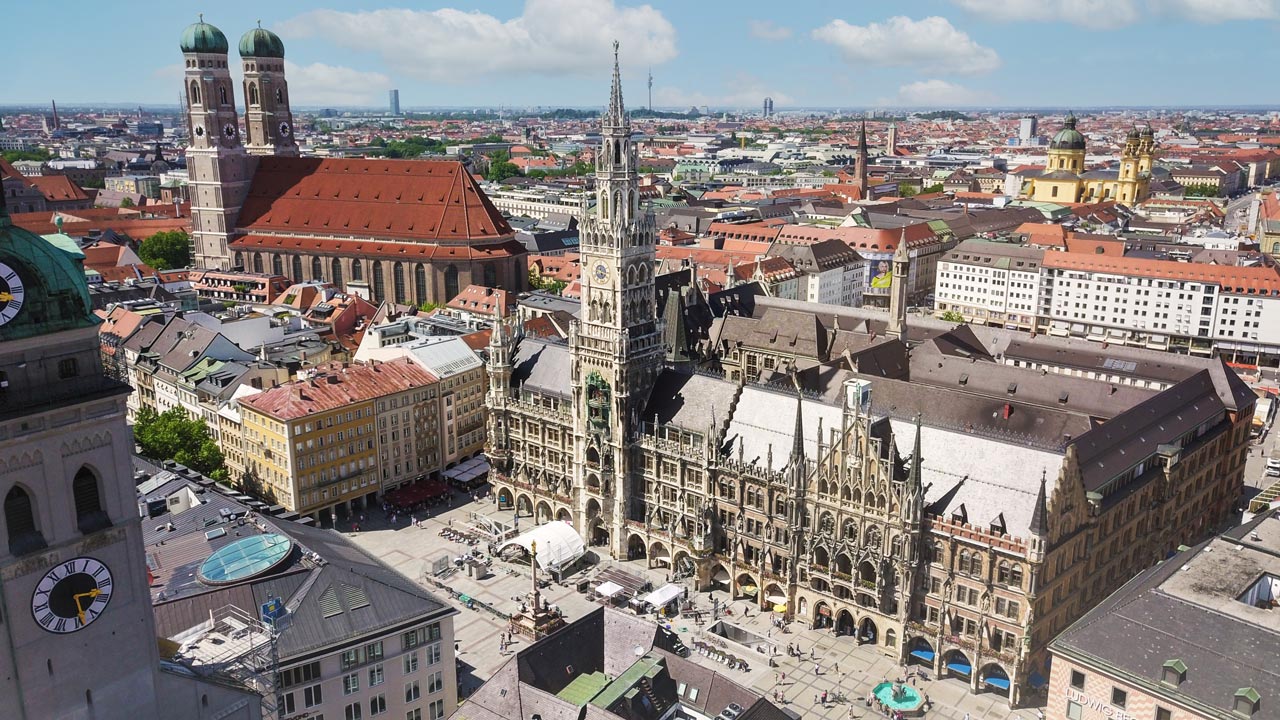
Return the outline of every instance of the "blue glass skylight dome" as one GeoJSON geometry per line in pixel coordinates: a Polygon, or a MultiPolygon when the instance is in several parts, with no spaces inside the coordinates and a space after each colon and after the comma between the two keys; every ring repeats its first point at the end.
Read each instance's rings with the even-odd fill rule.
{"type": "Polygon", "coordinates": [[[263,534],[238,540],[217,550],[201,565],[198,575],[202,582],[213,585],[229,584],[257,577],[277,568],[289,558],[294,545],[291,539],[279,534],[263,534]]]}

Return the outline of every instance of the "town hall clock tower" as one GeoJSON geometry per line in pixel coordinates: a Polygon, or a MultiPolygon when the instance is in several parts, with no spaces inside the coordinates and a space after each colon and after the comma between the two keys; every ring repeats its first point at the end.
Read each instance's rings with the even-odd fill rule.
{"type": "MultiPolygon", "coordinates": [[[[595,157],[595,213],[583,216],[580,228],[582,310],[570,333],[575,440],[574,487],[584,487],[587,472],[599,476],[604,512],[612,514],[615,523],[635,509],[627,505],[639,494],[632,489],[628,440],[637,429],[642,408],[663,361],[662,329],[657,317],[654,275],[656,224],[652,211],[641,211],[637,175],[638,156],[632,140],[630,123],[624,108],[616,44],[610,103],[602,118],[601,142],[595,157]]],[[[620,556],[621,534],[611,533],[614,557],[620,556]]]]}

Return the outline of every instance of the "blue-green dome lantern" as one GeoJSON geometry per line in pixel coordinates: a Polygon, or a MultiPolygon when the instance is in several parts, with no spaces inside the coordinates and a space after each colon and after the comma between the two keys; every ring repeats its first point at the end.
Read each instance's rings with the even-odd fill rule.
{"type": "Polygon", "coordinates": [[[226,54],[229,49],[229,44],[225,35],[216,27],[203,21],[202,14],[198,22],[190,25],[183,31],[180,42],[180,47],[183,53],[207,53],[226,54]]]}
{"type": "Polygon", "coordinates": [[[259,22],[258,27],[246,32],[241,38],[239,44],[239,53],[242,58],[284,58],[284,45],[279,36],[269,30],[262,28],[259,22]]]}
{"type": "Polygon", "coordinates": [[[1086,150],[1086,141],[1084,137],[1076,128],[1076,119],[1072,113],[1065,119],[1063,127],[1051,140],[1050,149],[1055,150],[1086,150]]]}

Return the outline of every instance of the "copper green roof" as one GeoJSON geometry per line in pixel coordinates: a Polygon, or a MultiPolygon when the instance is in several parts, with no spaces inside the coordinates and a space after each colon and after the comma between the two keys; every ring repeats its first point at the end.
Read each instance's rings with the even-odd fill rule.
{"type": "Polygon", "coordinates": [[[1069,115],[1064,122],[1063,129],[1058,132],[1053,138],[1050,145],[1050,149],[1063,150],[1084,150],[1086,147],[1086,141],[1083,135],[1076,130],[1076,119],[1073,115],[1069,115]]]}
{"type": "Polygon", "coordinates": [[[576,677],[556,695],[560,698],[578,707],[586,705],[604,689],[610,682],[609,677],[602,672],[583,673],[576,677]]]}
{"type": "Polygon", "coordinates": [[[229,45],[226,37],[216,26],[203,22],[202,15],[201,20],[188,26],[182,33],[180,41],[180,47],[183,53],[215,53],[224,54],[228,53],[229,45]]]}
{"type": "Polygon", "coordinates": [[[250,30],[241,37],[239,44],[239,53],[242,58],[284,58],[284,46],[282,40],[274,33],[263,28],[260,26],[250,30]]]}
{"type": "Polygon", "coordinates": [[[83,265],[84,255],[74,243],[69,247],[57,236],[51,241],[12,224],[0,192],[0,261],[17,273],[17,279],[8,281],[11,289],[18,283],[23,289],[21,308],[10,321],[0,326],[0,342],[43,335],[66,330],[96,326],[100,320],[93,314],[83,265]]]}

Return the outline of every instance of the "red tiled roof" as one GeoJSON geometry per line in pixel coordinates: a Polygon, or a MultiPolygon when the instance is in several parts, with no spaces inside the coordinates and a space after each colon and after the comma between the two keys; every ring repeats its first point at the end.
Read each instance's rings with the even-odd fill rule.
{"type": "Polygon", "coordinates": [[[261,158],[240,215],[239,226],[249,232],[290,232],[403,239],[413,242],[452,243],[463,244],[478,240],[493,240],[513,237],[512,229],[459,161],[295,158],[269,156],[261,158]]]}
{"type": "Polygon", "coordinates": [[[280,420],[290,420],[395,393],[414,387],[422,387],[437,381],[436,377],[407,357],[389,362],[345,368],[336,363],[318,366],[316,375],[308,380],[289,383],[240,399],[241,405],[280,420]]]}
{"type": "Polygon", "coordinates": [[[1275,266],[1257,266],[1245,267],[1114,256],[1109,254],[1098,255],[1090,253],[1064,252],[1049,252],[1044,255],[1043,267],[1123,275],[1195,281],[1219,285],[1228,293],[1276,295],[1280,293],[1280,273],[1275,266]]]}
{"type": "Polygon", "coordinates": [[[90,197],[66,175],[48,175],[29,178],[30,182],[43,193],[47,200],[54,202],[75,201],[86,201],[90,197]]]}
{"type": "MultiPolygon", "coordinates": [[[[836,239],[846,243],[856,250],[885,251],[894,251],[903,234],[903,228],[883,229],[856,227],[829,228],[801,225],[786,225],[779,234],[776,241],[786,244],[812,244],[831,239],[836,239]]],[[[905,226],[908,247],[916,247],[936,242],[938,238],[931,227],[926,223],[919,223],[905,226]]]]}
{"type": "Polygon", "coordinates": [[[473,284],[466,287],[447,303],[447,307],[454,309],[485,315],[493,315],[499,312],[506,314],[506,310],[514,306],[511,294],[501,288],[493,288],[482,285],[473,284]]]}
{"type": "Polygon", "coordinates": [[[507,257],[524,254],[526,250],[520,242],[513,239],[506,239],[491,245],[442,245],[408,242],[384,242],[371,239],[345,240],[309,237],[292,237],[273,235],[256,235],[251,234],[236,239],[231,243],[232,249],[244,251],[259,251],[272,250],[289,253],[306,253],[326,256],[335,255],[343,257],[357,256],[378,259],[410,261],[443,260],[474,260],[507,257]]]}
{"type": "MultiPolygon", "coordinates": [[[[37,234],[45,235],[60,232],[53,220],[55,215],[63,214],[64,222],[61,232],[73,237],[82,237],[94,230],[108,230],[139,240],[144,239],[158,232],[170,230],[191,231],[190,217],[143,219],[130,215],[116,214],[109,219],[75,220],[60,211],[39,212],[12,214],[11,219],[15,225],[37,234]]],[[[72,211],[78,214],[84,211],[72,211]]]]}

